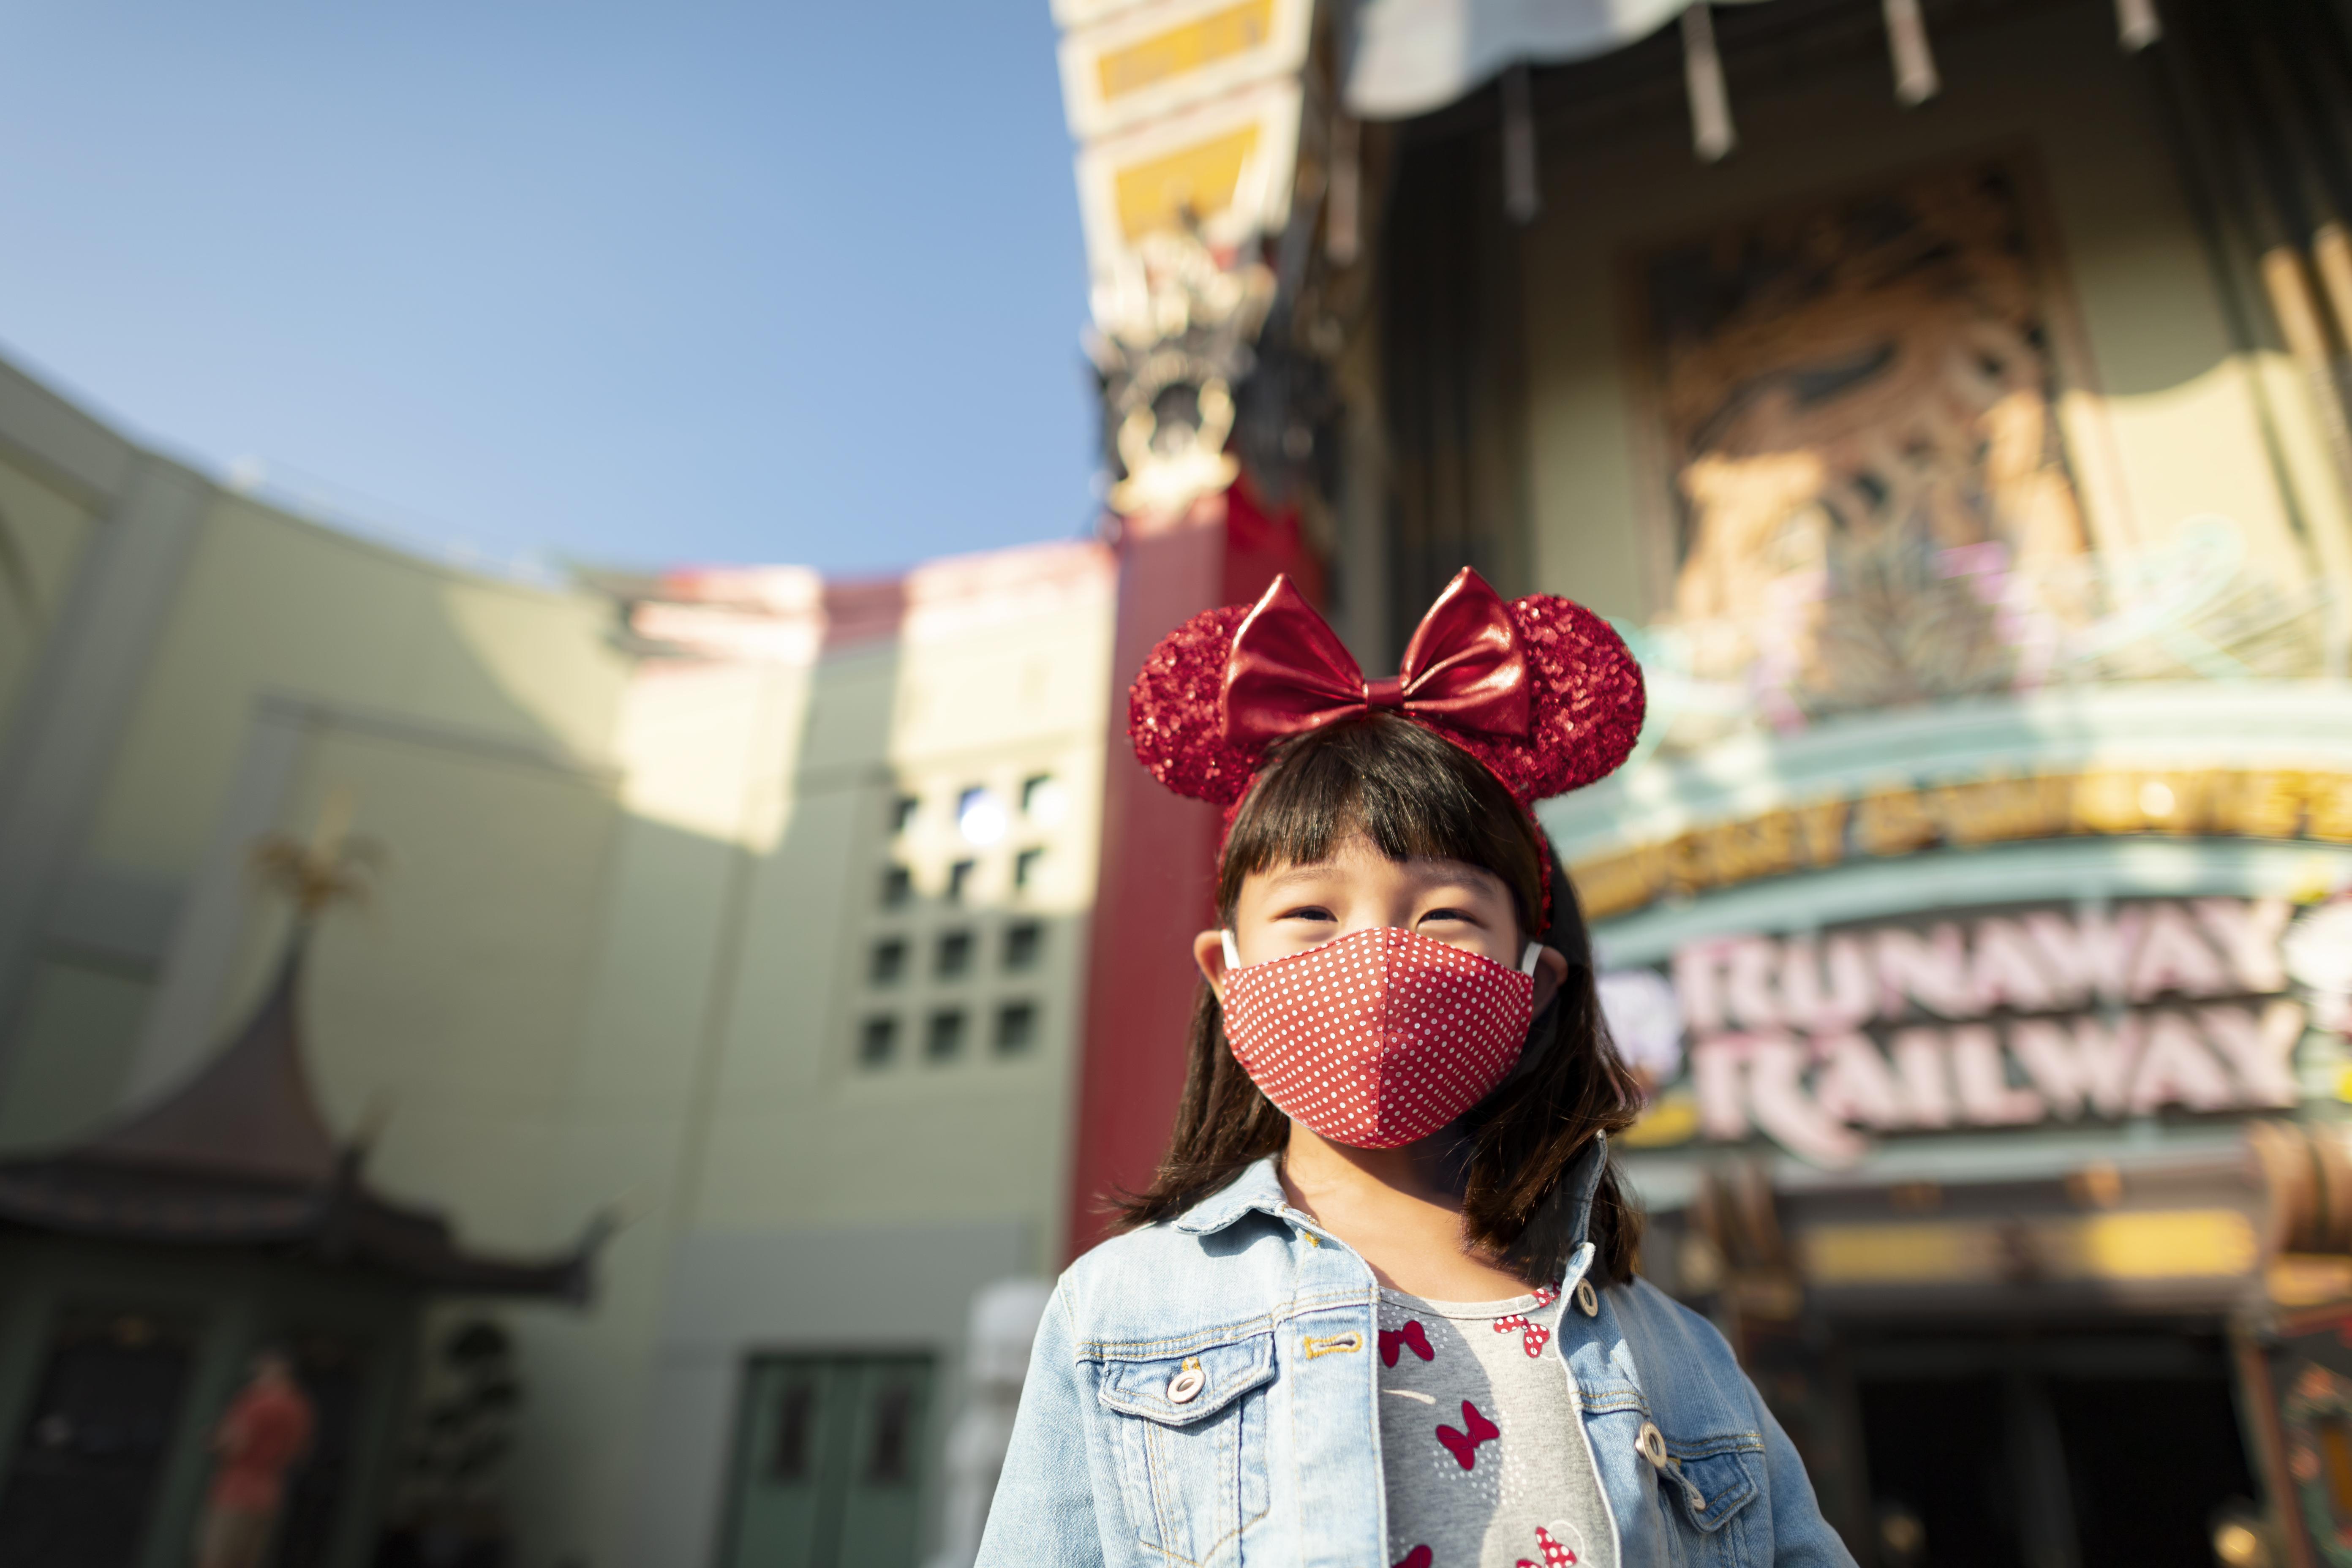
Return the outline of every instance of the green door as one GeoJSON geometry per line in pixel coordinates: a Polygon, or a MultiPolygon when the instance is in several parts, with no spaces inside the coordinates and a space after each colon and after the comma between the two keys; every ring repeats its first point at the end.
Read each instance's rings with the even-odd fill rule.
{"type": "Polygon", "coordinates": [[[746,1367],[732,1466],[722,1568],[914,1568],[932,1368],[928,1355],[898,1355],[754,1357],[746,1367]]]}

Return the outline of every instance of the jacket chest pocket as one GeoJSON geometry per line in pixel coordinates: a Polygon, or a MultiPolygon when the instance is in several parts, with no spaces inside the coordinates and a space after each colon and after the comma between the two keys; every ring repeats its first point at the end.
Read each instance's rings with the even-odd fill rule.
{"type": "Polygon", "coordinates": [[[1701,1568],[1756,1568],[1772,1558],[1771,1541],[1756,1539],[1759,1529],[1769,1532],[1770,1522],[1750,1505],[1760,1492],[1765,1458],[1759,1435],[1733,1434],[1712,1438],[1680,1440],[1668,1436],[1660,1439],[1667,1460],[1657,1475],[1660,1506],[1674,1522],[1670,1533],[1677,1546],[1676,1560],[1701,1568]]]}
{"type": "Polygon", "coordinates": [[[1241,1534],[1268,1510],[1265,1385],[1274,1378],[1274,1336],[1270,1331],[1173,1357],[1104,1360],[1099,1393],[1128,1515],[1139,1544],[1166,1562],[1205,1567],[1239,1563],[1241,1534]]]}

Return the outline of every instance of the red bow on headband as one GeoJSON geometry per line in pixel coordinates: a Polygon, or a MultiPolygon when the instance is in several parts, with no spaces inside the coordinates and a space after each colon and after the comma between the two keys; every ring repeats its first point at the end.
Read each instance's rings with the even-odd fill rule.
{"type": "Polygon", "coordinates": [[[1234,633],[1223,678],[1223,732],[1228,743],[1251,750],[1368,710],[1390,708],[1447,729],[1523,740],[1531,729],[1532,708],[1528,666],[1505,602],[1474,570],[1465,567],[1449,584],[1414,631],[1397,677],[1369,681],[1331,629],[1283,575],[1274,583],[1234,633]]]}
{"type": "Polygon", "coordinates": [[[1640,732],[1644,707],[1641,671],[1622,641],[1602,618],[1562,597],[1535,594],[1506,604],[1472,571],[1454,579],[1414,634],[1397,678],[1368,681],[1330,629],[1286,582],[1279,579],[1255,605],[1234,605],[1201,612],[1160,639],[1129,690],[1129,733],[1137,756],[1162,784],[1181,795],[1232,808],[1246,794],[1272,743],[1371,710],[1391,709],[1472,753],[1524,804],[1550,797],[1603,776],[1625,759],[1640,732]]]}

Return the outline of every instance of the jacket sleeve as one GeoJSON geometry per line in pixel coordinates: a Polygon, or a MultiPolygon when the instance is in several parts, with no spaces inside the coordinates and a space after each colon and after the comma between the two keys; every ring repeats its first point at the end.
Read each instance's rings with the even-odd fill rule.
{"type": "Polygon", "coordinates": [[[1754,1408],[1764,1442],[1767,1470],[1766,1500],[1770,1507],[1775,1568],[1856,1568],[1854,1557],[1821,1511],[1813,1488],[1796,1448],[1762,1398],[1752,1380],[1747,1380],[1747,1394],[1754,1408]]]}
{"type": "Polygon", "coordinates": [[[1063,1289],[1057,1288],[1041,1321],[1005,1458],[974,1568],[1098,1568],[1104,1560],[1088,1451],[1090,1415],[1074,1354],[1075,1337],[1063,1289]]]}

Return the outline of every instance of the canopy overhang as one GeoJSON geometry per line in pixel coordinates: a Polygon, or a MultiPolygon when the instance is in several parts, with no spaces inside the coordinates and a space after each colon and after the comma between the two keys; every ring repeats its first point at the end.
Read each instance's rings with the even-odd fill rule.
{"type": "Polygon", "coordinates": [[[13,1229],[129,1244],[245,1247],[322,1264],[367,1269],[414,1289],[454,1293],[588,1300],[595,1255],[613,1226],[609,1216],[597,1215],[572,1248],[548,1257],[517,1258],[479,1253],[464,1246],[441,1215],[384,1197],[365,1179],[365,1142],[340,1143],[327,1128],[308,1082],[299,1020],[299,983],[307,943],[299,926],[268,990],[238,1036],[191,1079],[153,1103],[69,1147],[0,1161],[0,1235],[13,1229]]]}
{"type": "MultiPolygon", "coordinates": [[[[1686,44],[1705,55],[1711,49],[1710,7],[1765,4],[1764,0],[1365,0],[1357,9],[1343,96],[1348,111],[1364,120],[1392,121],[1424,114],[1464,98],[1511,66],[1561,64],[1612,53],[1683,19],[1686,44]]],[[[1920,0],[1882,0],[1901,96],[1913,102],[1933,94],[1932,65],[1927,63],[1920,0]]],[[[2152,0],[2115,0],[2119,43],[2129,51],[2147,46],[2161,34],[2152,0]]],[[[1712,70],[1712,61],[1702,58],[1699,69],[1712,70]]]]}
{"type": "MultiPolygon", "coordinates": [[[[1354,46],[1345,84],[1346,107],[1360,118],[1380,121],[1409,118],[1437,110],[1471,93],[1506,68],[1516,64],[1560,64],[1606,54],[1638,41],[1675,21],[1690,8],[1688,0],[1368,0],[1357,12],[1354,46]]],[[[1759,4],[1764,0],[1728,0],[1733,4],[1759,4]]]]}

